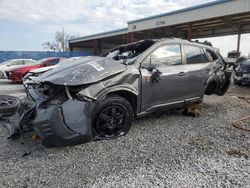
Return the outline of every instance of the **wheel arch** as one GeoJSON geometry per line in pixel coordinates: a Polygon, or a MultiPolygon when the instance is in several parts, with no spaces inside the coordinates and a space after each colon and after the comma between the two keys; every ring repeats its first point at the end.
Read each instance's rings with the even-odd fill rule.
{"type": "Polygon", "coordinates": [[[123,88],[124,89],[119,89],[111,91],[106,94],[106,96],[114,95],[118,95],[122,97],[128,101],[132,107],[134,111],[134,115],[136,115],[138,111],[138,94],[135,93],[130,90],[125,89],[123,88]]]}
{"type": "Polygon", "coordinates": [[[218,85],[218,81],[215,80],[217,79],[211,78],[209,79],[208,79],[205,85],[205,89],[204,93],[207,95],[212,95],[215,91],[218,85]]]}

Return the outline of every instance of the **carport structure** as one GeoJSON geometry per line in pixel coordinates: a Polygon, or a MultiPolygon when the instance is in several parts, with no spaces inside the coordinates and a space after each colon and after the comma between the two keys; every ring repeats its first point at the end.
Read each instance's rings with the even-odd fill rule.
{"type": "Polygon", "coordinates": [[[94,55],[98,55],[106,51],[111,49],[115,46],[132,42],[144,39],[157,38],[176,37],[190,40],[195,39],[238,34],[237,51],[240,51],[240,42],[241,34],[250,33],[250,0],[218,0],[211,2],[187,8],[158,15],[153,16],[127,22],[128,27],[123,29],[107,32],[87,36],[71,39],[69,42],[70,51],[84,51],[93,53],[94,55]]]}

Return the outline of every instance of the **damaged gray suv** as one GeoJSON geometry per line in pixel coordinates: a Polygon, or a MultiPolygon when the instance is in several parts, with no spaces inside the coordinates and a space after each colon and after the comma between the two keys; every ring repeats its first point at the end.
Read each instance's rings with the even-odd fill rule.
{"type": "Polygon", "coordinates": [[[120,46],[106,53],[100,57],[86,57],[78,59],[73,63],[65,64],[36,77],[26,85],[27,99],[22,101],[22,104],[18,111],[21,115],[19,125],[22,129],[31,128],[35,133],[36,137],[41,139],[43,144],[48,147],[72,145],[102,139],[112,139],[126,134],[129,130],[132,122],[134,118],[154,112],[158,110],[177,108],[186,108],[191,102],[201,102],[205,94],[210,95],[215,94],[221,96],[226,92],[230,82],[231,73],[225,70],[225,63],[217,49],[204,45],[173,38],[158,40],[145,40],[125,45],[120,46]]]}

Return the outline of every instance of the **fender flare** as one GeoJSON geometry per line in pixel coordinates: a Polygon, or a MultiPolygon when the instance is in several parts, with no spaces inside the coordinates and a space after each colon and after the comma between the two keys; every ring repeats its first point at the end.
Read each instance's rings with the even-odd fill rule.
{"type": "Polygon", "coordinates": [[[129,92],[137,96],[138,99],[139,93],[134,87],[130,86],[122,85],[119,86],[110,88],[110,89],[108,88],[103,91],[100,93],[96,95],[96,98],[97,100],[105,98],[109,93],[120,91],[124,91],[129,92]]]}

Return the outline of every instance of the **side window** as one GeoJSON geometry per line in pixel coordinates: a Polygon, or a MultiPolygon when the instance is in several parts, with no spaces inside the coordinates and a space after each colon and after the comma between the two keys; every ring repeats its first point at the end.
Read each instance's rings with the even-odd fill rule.
{"type": "Polygon", "coordinates": [[[35,62],[28,60],[24,60],[23,63],[25,65],[31,65],[35,62]]]}
{"type": "Polygon", "coordinates": [[[10,64],[13,65],[21,65],[22,63],[22,61],[21,60],[18,60],[14,61],[10,64]]]}
{"type": "Polygon", "coordinates": [[[146,61],[146,62],[150,63],[150,57],[151,59],[152,66],[157,67],[167,66],[176,65],[182,64],[182,60],[181,51],[180,45],[176,45],[175,44],[171,45],[168,45],[162,46],[158,48],[149,56],[148,57],[146,61]]]}
{"type": "Polygon", "coordinates": [[[217,60],[218,58],[218,56],[212,51],[208,49],[206,49],[207,54],[208,56],[209,62],[212,62],[217,60]]]}
{"type": "Polygon", "coordinates": [[[201,50],[200,48],[202,56],[203,62],[204,63],[208,63],[209,61],[207,56],[204,50],[204,49],[201,48],[201,50]]]}
{"type": "Polygon", "coordinates": [[[48,66],[52,66],[57,64],[59,59],[55,59],[50,61],[45,65],[48,66]]]}
{"type": "Polygon", "coordinates": [[[201,48],[193,46],[184,45],[183,48],[184,46],[184,50],[186,57],[186,63],[189,64],[195,64],[208,62],[207,58],[203,50],[201,50],[201,48]]]}

